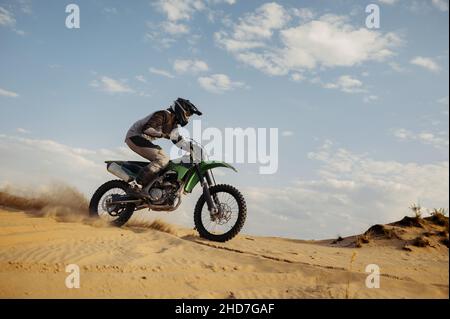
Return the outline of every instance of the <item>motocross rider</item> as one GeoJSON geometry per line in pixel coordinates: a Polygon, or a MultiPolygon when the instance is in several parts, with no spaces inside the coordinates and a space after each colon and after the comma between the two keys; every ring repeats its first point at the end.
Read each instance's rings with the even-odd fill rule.
{"type": "Polygon", "coordinates": [[[176,129],[179,124],[182,127],[188,124],[188,120],[193,114],[202,115],[195,105],[186,99],[178,98],[171,105],[168,109],[157,111],[134,123],[128,131],[126,135],[125,142],[131,150],[150,161],[149,165],[142,168],[136,178],[136,182],[144,188],[154,182],[158,176],[158,173],[168,165],[169,158],[160,146],[154,144],[153,141],[160,138],[170,139],[176,146],[184,150],[189,150],[188,142],[186,142],[176,129]]]}

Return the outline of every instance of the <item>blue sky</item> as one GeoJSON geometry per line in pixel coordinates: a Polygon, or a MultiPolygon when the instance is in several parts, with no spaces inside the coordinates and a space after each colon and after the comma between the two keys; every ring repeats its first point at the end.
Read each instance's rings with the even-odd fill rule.
{"type": "MultiPolygon", "coordinates": [[[[80,29],[65,28],[65,1],[0,1],[0,185],[41,185],[56,180],[76,186],[89,196],[101,182],[110,178],[104,171],[102,160],[130,156],[122,142],[126,131],[134,121],[157,109],[166,107],[178,96],[189,98],[204,112],[202,127],[275,127],[279,129],[279,169],[275,175],[260,175],[255,165],[238,165],[239,175],[224,173],[220,180],[234,184],[245,192],[251,210],[246,229],[249,233],[307,238],[321,238],[361,231],[375,222],[387,222],[405,215],[411,202],[419,202],[426,207],[448,207],[448,0],[313,1],[174,0],[168,1],[74,1],[80,8],[80,29]],[[365,8],[370,2],[380,6],[380,29],[367,29],[365,8]]],[[[188,199],[180,211],[169,218],[186,225],[191,222],[194,199],[188,199]]]]}

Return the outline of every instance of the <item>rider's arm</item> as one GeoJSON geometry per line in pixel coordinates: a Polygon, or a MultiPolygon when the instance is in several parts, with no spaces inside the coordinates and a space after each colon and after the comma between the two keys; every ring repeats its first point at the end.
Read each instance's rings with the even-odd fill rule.
{"type": "Polygon", "coordinates": [[[163,133],[163,132],[151,127],[150,127],[144,131],[144,135],[145,134],[152,137],[158,138],[165,137],[163,133]]]}
{"type": "Polygon", "coordinates": [[[165,134],[163,132],[163,127],[165,123],[166,119],[166,114],[163,112],[156,112],[150,119],[147,124],[143,131],[143,134],[156,138],[170,138],[165,134]]]}
{"type": "Polygon", "coordinates": [[[190,145],[189,141],[186,141],[176,128],[175,130],[172,131],[170,135],[170,139],[172,142],[174,144],[179,148],[187,152],[190,152],[190,145]]]}

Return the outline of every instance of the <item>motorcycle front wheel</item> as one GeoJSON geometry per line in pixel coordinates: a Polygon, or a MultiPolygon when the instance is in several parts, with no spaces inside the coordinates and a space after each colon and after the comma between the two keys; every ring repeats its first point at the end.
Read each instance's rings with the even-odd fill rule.
{"type": "Polygon", "coordinates": [[[246,203],[244,197],[237,189],[230,185],[221,184],[210,187],[210,193],[216,205],[219,209],[219,212],[215,215],[211,215],[206,204],[206,199],[204,195],[200,197],[195,207],[194,216],[194,220],[197,231],[201,237],[212,241],[225,242],[236,236],[242,228],[246,219],[247,211],[246,203]]]}

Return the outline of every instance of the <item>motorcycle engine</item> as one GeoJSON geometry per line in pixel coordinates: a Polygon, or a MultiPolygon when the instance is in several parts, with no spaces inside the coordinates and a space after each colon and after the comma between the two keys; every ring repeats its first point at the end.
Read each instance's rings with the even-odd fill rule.
{"type": "Polygon", "coordinates": [[[149,192],[150,198],[152,201],[156,202],[160,200],[163,196],[164,195],[164,191],[160,188],[159,188],[153,187],[155,188],[151,188],[149,192]]]}
{"type": "Polygon", "coordinates": [[[175,201],[178,196],[177,192],[179,191],[180,184],[177,180],[177,173],[174,171],[169,171],[164,173],[154,184],[152,188],[149,191],[150,200],[153,204],[162,205],[172,205],[175,201]]]}

